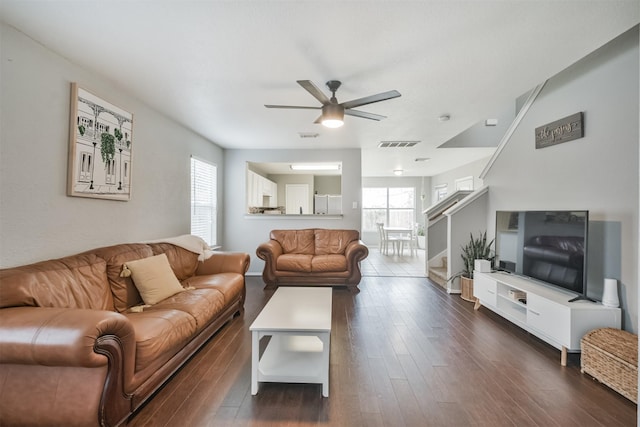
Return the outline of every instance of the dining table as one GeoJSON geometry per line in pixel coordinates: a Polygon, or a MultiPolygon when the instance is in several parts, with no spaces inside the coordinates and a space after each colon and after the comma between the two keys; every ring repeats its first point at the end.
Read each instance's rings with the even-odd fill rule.
{"type": "Polygon", "coordinates": [[[413,230],[412,227],[385,226],[384,226],[383,229],[389,241],[394,245],[394,254],[397,248],[397,253],[402,256],[404,251],[404,243],[406,242],[410,244],[412,237],[411,235],[413,230]]]}

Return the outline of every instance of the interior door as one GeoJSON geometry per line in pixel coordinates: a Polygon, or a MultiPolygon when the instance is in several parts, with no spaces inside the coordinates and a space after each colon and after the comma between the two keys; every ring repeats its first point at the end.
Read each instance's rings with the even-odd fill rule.
{"type": "Polygon", "coordinates": [[[309,203],[309,188],[308,184],[287,184],[285,188],[286,208],[286,214],[310,214],[309,203]]]}

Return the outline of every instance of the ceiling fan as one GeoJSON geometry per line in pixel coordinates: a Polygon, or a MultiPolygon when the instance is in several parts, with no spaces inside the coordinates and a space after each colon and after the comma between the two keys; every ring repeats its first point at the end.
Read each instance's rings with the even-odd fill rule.
{"type": "Polygon", "coordinates": [[[321,123],[326,126],[335,128],[343,125],[343,118],[345,114],[351,116],[363,118],[378,121],[387,117],[386,116],[355,110],[352,108],[387,100],[402,96],[398,91],[394,90],[377,94],[341,103],[338,103],[335,93],[341,85],[341,82],[337,80],[331,80],[325,83],[333,95],[329,98],[316,86],[310,80],[299,80],[296,82],[322,103],[322,106],[315,107],[303,106],[277,105],[264,105],[268,108],[297,109],[322,109],[322,115],[315,120],[314,123],[321,123]]]}

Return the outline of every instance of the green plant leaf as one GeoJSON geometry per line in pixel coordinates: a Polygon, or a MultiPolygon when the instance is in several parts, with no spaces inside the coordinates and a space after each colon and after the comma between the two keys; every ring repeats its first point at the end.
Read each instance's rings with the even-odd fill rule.
{"type": "Polygon", "coordinates": [[[447,280],[449,281],[461,276],[467,277],[473,279],[474,264],[476,259],[489,260],[492,264],[495,256],[491,248],[494,242],[494,239],[487,243],[486,231],[481,233],[478,237],[474,238],[473,233],[470,233],[470,240],[466,245],[461,247],[461,257],[463,261],[463,269],[447,280]]]}
{"type": "Polygon", "coordinates": [[[101,133],[101,153],[102,159],[105,165],[110,162],[114,158],[115,154],[115,139],[113,135],[106,133],[101,133]]]}

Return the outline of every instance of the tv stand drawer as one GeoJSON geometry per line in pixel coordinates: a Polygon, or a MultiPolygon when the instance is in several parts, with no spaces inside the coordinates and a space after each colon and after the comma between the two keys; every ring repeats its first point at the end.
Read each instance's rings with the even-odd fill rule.
{"type": "Polygon", "coordinates": [[[570,339],[570,316],[571,312],[569,308],[555,303],[547,299],[542,298],[535,294],[529,294],[527,298],[527,325],[539,331],[550,338],[559,343],[569,343],[570,339]]]}
{"type": "Polygon", "coordinates": [[[483,301],[486,305],[497,306],[497,285],[496,281],[482,275],[478,275],[476,272],[474,275],[474,296],[479,299],[483,301]]]}

